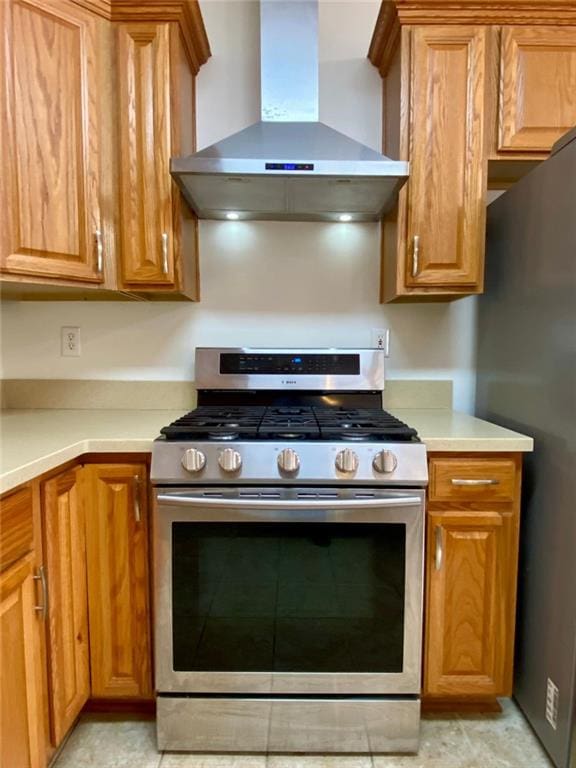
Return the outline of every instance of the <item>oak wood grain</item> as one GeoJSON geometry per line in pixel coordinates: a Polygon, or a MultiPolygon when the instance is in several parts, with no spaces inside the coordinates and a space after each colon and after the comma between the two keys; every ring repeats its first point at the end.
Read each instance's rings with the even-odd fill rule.
{"type": "Polygon", "coordinates": [[[505,587],[505,567],[506,541],[505,518],[500,512],[461,512],[429,513],[427,527],[428,553],[428,590],[425,675],[425,693],[460,695],[465,694],[502,695],[504,686],[502,652],[505,647],[506,633],[510,628],[501,596],[505,587]],[[435,565],[435,553],[437,530],[442,538],[443,560],[438,571],[435,565]]]}
{"type": "Polygon", "coordinates": [[[499,107],[499,152],[549,152],[556,141],[576,124],[576,27],[527,27],[502,27],[501,38],[499,107]]]}
{"type": "Polygon", "coordinates": [[[429,501],[508,502],[514,501],[516,490],[516,466],[514,460],[506,458],[492,459],[467,457],[463,458],[455,457],[451,458],[430,458],[429,463],[429,475],[430,479],[429,496],[429,501]],[[460,480],[481,481],[485,480],[495,483],[490,485],[455,485],[453,481],[460,480]]]}
{"type": "Polygon", "coordinates": [[[119,92],[120,114],[120,166],[121,272],[123,286],[154,284],[174,285],[174,267],[172,217],[172,184],[168,166],[171,150],[170,67],[170,24],[120,24],[118,30],[119,92]],[[167,238],[167,255],[163,255],[163,235],[167,238]]]}
{"type": "Polygon", "coordinates": [[[119,25],[119,95],[121,107],[120,134],[120,188],[122,244],[121,262],[122,284],[125,289],[147,298],[181,296],[194,300],[199,299],[198,225],[196,216],[190,212],[168,170],[170,156],[192,153],[195,149],[195,66],[190,58],[180,27],[174,23],[153,25],[140,23],[119,25]],[[163,247],[168,249],[165,257],[163,247]]]}
{"type": "Polygon", "coordinates": [[[150,0],[144,4],[139,0],[112,0],[112,19],[116,21],[177,22],[195,76],[211,55],[210,48],[198,0],[150,0]]]}
{"type": "MultiPolygon", "coordinates": [[[[487,469],[499,468],[501,462],[514,465],[511,500],[473,499],[429,500],[427,514],[424,663],[424,700],[439,708],[453,703],[479,710],[494,702],[496,696],[510,695],[512,690],[519,541],[522,458],[520,454],[480,454],[456,456],[444,453],[431,453],[428,462],[476,462],[474,473],[483,461],[487,469]],[[439,532],[444,550],[440,568],[436,567],[437,532],[439,532]]],[[[432,494],[434,470],[430,468],[432,494]]],[[[508,477],[509,467],[503,475],[508,477]]]]}
{"type": "Polygon", "coordinates": [[[27,486],[12,493],[3,496],[0,502],[0,572],[6,569],[33,549],[34,539],[33,502],[31,486],[27,486]]]}
{"type": "Polygon", "coordinates": [[[40,645],[40,623],[34,609],[35,601],[33,574],[33,553],[21,559],[0,576],[0,764],[12,768],[41,768],[45,765],[43,718],[42,679],[40,645]]]}
{"type": "Polygon", "coordinates": [[[0,245],[0,269],[15,274],[43,276],[98,283],[104,278],[98,267],[96,233],[102,226],[99,198],[99,137],[96,26],[96,18],[69,0],[11,0],[0,4],[1,21],[6,34],[2,36],[2,58],[6,76],[2,78],[3,134],[1,145],[3,174],[2,197],[8,207],[0,245]]]}
{"type": "Polygon", "coordinates": [[[148,698],[152,696],[148,545],[148,512],[146,463],[134,464],[86,465],[86,534],[87,548],[92,696],[96,698],[148,698]]]}
{"type": "MultiPolygon", "coordinates": [[[[172,151],[174,155],[181,156],[196,152],[196,92],[195,69],[189,58],[182,36],[176,27],[172,25],[170,50],[171,60],[171,108],[173,117],[172,124],[172,151]]],[[[174,180],[172,180],[172,212],[175,264],[177,280],[181,293],[191,300],[200,301],[200,275],[199,260],[198,219],[188,206],[174,180]]]]}
{"type": "Polygon", "coordinates": [[[211,55],[210,47],[198,0],[148,0],[144,3],[140,0],[73,0],[77,5],[109,21],[122,22],[135,22],[139,21],[152,22],[162,22],[173,21],[178,23],[189,56],[194,65],[194,75],[211,55]]]}
{"type": "Polygon", "coordinates": [[[84,508],[81,486],[81,469],[75,467],[42,483],[43,546],[50,600],[47,630],[50,724],[51,739],[54,747],[58,747],[90,695],[88,612],[86,577],[86,550],[84,508]]]}
{"type": "Polygon", "coordinates": [[[422,27],[414,30],[412,44],[411,118],[410,149],[411,176],[409,180],[406,251],[404,261],[404,281],[407,286],[433,285],[478,287],[482,282],[484,241],[486,173],[483,109],[486,74],[486,29],[470,27],[422,27]],[[417,267],[413,269],[413,259],[416,241],[419,237],[419,254],[417,267]]]}
{"type": "Polygon", "coordinates": [[[576,0],[383,0],[370,46],[369,57],[373,64],[379,68],[385,67],[387,50],[387,40],[393,34],[395,25],[483,25],[506,25],[515,24],[527,26],[542,25],[560,25],[567,26],[576,25],[576,0]]]}

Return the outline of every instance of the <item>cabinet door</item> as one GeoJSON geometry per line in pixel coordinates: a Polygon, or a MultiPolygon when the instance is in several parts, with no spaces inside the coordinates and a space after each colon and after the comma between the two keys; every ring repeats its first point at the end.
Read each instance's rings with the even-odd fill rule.
{"type": "Polygon", "coordinates": [[[86,570],[85,523],[80,488],[80,469],[73,469],[42,483],[44,556],[50,601],[49,605],[47,638],[48,650],[49,702],[52,744],[57,747],[72,725],[90,694],[90,688],[86,570]]]}
{"type": "Polygon", "coordinates": [[[491,696],[507,694],[512,651],[510,643],[514,628],[513,610],[515,589],[515,575],[508,570],[511,562],[515,566],[515,558],[508,556],[511,523],[510,516],[498,512],[449,511],[428,513],[427,538],[427,591],[424,681],[426,695],[491,696]]]}
{"type": "Polygon", "coordinates": [[[8,0],[0,4],[2,78],[0,84],[2,114],[0,197],[4,208],[0,236],[0,269],[9,273],[92,282],[102,282],[101,235],[102,228],[99,201],[99,146],[96,18],[69,0],[8,0]]]}
{"type": "Polygon", "coordinates": [[[171,70],[170,51],[170,23],[158,24],[121,24],[118,28],[118,80],[119,84],[121,217],[121,262],[122,282],[126,285],[152,284],[173,285],[175,280],[172,223],[172,182],[169,171],[172,142],[170,83],[171,70]]]}
{"type": "Polygon", "coordinates": [[[12,768],[40,768],[45,765],[42,695],[42,677],[40,647],[41,621],[35,608],[36,602],[33,575],[33,554],[20,560],[0,576],[0,734],[0,765],[12,768]]]}
{"type": "Polygon", "coordinates": [[[549,152],[556,140],[576,124],[576,29],[572,27],[503,27],[502,32],[500,78],[499,123],[499,151],[549,152]]]}
{"type": "Polygon", "coordinates": [[[475,27],[438,27],[432,26],[413,29],[411,57],[410,177],[407,195],[407,235],[405,261],[405,279],[408,287],[480,287],[484,245],[486,171],[483,116],[486,74],[486,29],[475,27]]]}
{"type": "Polygon", "coordinates": [[[86,466],[87,497],[86,536],[88,560],[88,578],[92,696],[101,698],[120,697],[148,697],[152,695],[148,559],[148,516],[146,470],[145,464],[90,465],[86,466]]]}

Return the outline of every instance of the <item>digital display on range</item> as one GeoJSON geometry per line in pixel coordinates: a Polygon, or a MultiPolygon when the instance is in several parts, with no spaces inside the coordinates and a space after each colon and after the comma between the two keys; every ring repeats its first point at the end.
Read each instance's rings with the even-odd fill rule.
{"type": "Polygon", "coordinates": [[[265,170],[301,171],[314,171],[314,164],[310,163],[278,163],[269,162],[265,163],[265,170]]]}
{"type": "Polygon", "coordinates": [[[242,374],[257,375],[292,374],[317,376],[336,375],[358,375],[360,371],[360,358],[358,354],[277,354],[255,353],[221,353],[220,358],[220,374],[242,374]]]}

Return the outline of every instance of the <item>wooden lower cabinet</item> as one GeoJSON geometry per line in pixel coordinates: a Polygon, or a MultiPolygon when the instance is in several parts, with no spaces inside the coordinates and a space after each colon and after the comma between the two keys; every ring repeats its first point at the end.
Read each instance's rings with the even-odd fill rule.
{"type": "Polygon", "coordinates": [[[88,613],[86,576],[84,507],[81,491],[81,468],[73,468],[42,483],[42,518],[44,559],[50,600],[46,632],[47,644],[50,723],[50,733],[53,746],[57,748],[90,696],[88,613]]]}
{"type": "Polygon", "coordinates": [[[508,616],[508,605],[504,598],[507,582],[507,566],[506,555],[510,524],[503,514],[496,512],[447,511],[429,514],[427,527],[428,549],[427,558],[428,594],[425,692],[433,695],[486,696],[505,695],[508,687],[508,636],[514,630],[513,617],[508,616]]]}
{"type": "Polygon", "coordinates": [[[423,694],[429,700],[487,700],[511,694],[512,682],[518,553],[520,487],[520,458],[513,456],[466,457],[457,455],[430,459],[430,482],[426,532],[426,578],[423,694]]]}
{"type": "Polygon", "coordinates": [[[95,464],[85,466],[86,496],[86,540],[92,696],[96,698],[150,698],[153,694],[151,670],[151,647],[149,583],[147,473],[145,464],[95,464]]]}
{"type": "Polygon", "coordinates": [[[40,637],[43,627],[42,620],[35,607],[37,603],[34,579],[34,557],[31,552],[0,575],[0,765],[10,768],[42,768],[45,763],[45,747],[43,706],[41,644],[40,637]]]}

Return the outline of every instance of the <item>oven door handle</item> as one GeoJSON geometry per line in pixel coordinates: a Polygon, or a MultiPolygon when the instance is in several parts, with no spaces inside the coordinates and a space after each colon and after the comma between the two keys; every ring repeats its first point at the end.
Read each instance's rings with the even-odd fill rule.
{"type": "Polygon", "coordinates": [[[422,505],[422,498],[418,496],[404,496],[392,498],[346,499],[288,499],[284,500],[256,498],[239,498],[229,499],[217,497],[205,497],[159,494],[156,501],[161,504],[178,505],[196,508],[241,508],[281,510],[316,509],[324,510],[337,509],[368,509],[398,507],[409,507],[422,505]]]}

